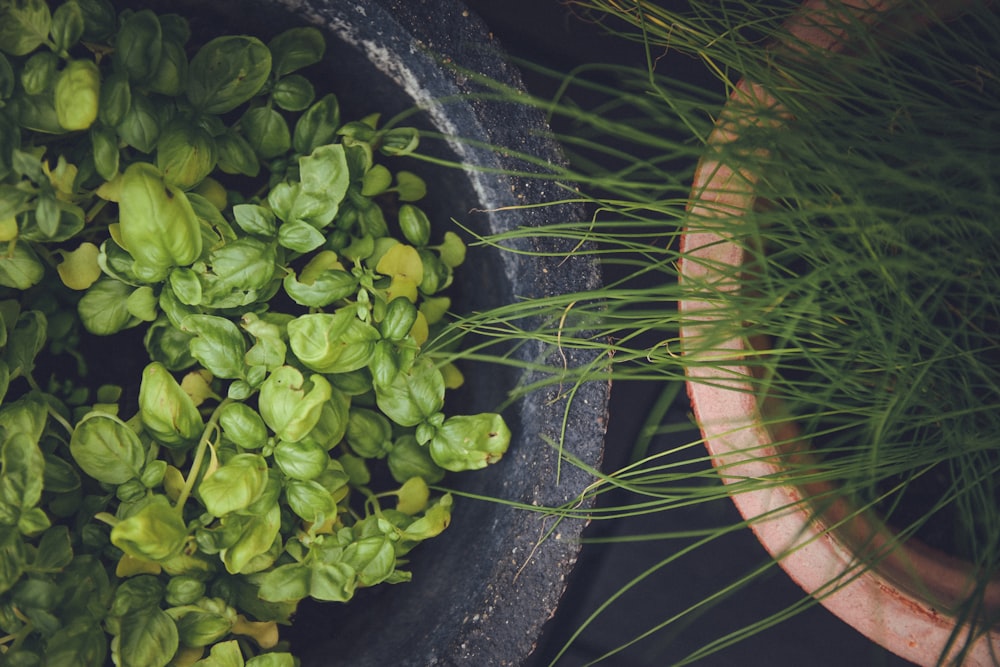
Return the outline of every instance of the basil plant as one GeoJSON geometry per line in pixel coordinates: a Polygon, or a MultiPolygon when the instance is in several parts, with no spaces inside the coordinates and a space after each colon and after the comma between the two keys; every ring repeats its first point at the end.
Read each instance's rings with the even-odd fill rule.
{"type": "Polygon", "coordinates": [[[422,348],[451,307],[446,291],[466,252],[460,237],[449,231],[438,237],[418,203],[427,189],[418,175],[382,164],[417,149],[418,133],[409,127],[379,127],[378,115],[344,122],[335,94],[321,90],[309,77],[324,55],[324,36],[312,27],[293,28],[268,40],[233,34],[192,45],[188,21],[179,15],[116,9],[106,0],[5,0],[0,3],[0,273],[0,660],[4,665],[285,666],[295,663],[277,634],[304,597],[346,603],[358,588],[408,581],[407,553],[448,526],[453,497],[430,490],[447,472],[483,468],[503,456],[511,434],[498,414],[446,415],[445,391],[462,383],[458,369],[437,364],[422,348]]]}

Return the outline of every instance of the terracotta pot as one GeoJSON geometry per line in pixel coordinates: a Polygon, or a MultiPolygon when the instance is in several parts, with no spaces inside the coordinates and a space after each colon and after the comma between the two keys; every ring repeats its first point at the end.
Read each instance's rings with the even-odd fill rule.
{"type": "MultiPolygon", "coordinates": [[[[912,539],[900,544],[894,532],[872,513],[855,506],[829,482],[738,491],[734,486],[732,499],[765,548],[803,589],[836,615],[885,648],[920,665],[936,665],[965,642],[969,628],[958,628],[949,610],[970,594],[978,579],[970,564],[935,550],[912,539]]],[[[791,423],[777,429],[764,425],[775,406],[755,394],[751,367],[746,361],[752,345],[742,337],[734,337],[712,347],[720,357],[704,367],[688,365],[688,390],[693,409],[715,466],[728,484],[781,477],[789,462],[808,465],[809,454],[791,423]]],[[[731,231],[733,218],[754,208],[756,173],[718,159],[705,159],[697,167],[689,209],[704,226],[687,229],[682,241],[681,281],[709,286],[709,290],[741,290],[733,268],[745,264],[743,246],[712,229],[711,220],[724,218],[731,231]]],[[[772,48],[801,48],[802,44],[837,52],[851,46],[840,27],[847,20],[866,22],[875,31],[885,11],[897,6],[898,2],[829,2],[821,0],[804,3],[801,12],[784,27],[795,38],[772,48]]],[[[749,124],[770,123],[776,128],[792,119],[762,85],[744,80],[739,83],[729,99],[730,114],[723,114],[708,142],[719,147],[733,141],[749,124]]],[[[680,304],[686,320],[681,335],[688,348],[703,331],[721,322],[709,299],[680,304]]],[[[1000,659],[1000,631],[999,627],[975,639],[962,665],[996,665],[1000,659]]],[[[1000,616],[1000,581],[993,580],[984,592],[983,603],[987,617],[1000,616]]],[[[892,30],[917,30],[922,23],[917,16],[909,25],[891,24],[892,30]]]]}

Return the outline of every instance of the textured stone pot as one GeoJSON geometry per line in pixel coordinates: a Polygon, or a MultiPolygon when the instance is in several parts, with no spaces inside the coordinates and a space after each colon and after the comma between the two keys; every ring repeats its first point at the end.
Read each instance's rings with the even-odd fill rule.
{"type": "MultiPolygon", "coordinates": [[[[555,610],[577,555],[583,522],[563,521],[552,535],[542,539],[553,525],[536,515],[499,504],[458,497],[449,530],[411,553],[412,583],[361,590],[349,604],[303,604],[292,628],[284,633],[304,666],[519,665],[532,651],[542,627],[555,610]]],[[[518,74],[507,66],[484,25],[457,0],[220,0],[211,3],[189,2],[193,23],[268,36],[292,25],[314,24],[328,34],[327,70],[330,88],[338,95],[345,120],[381,111],[384,119],[419,106],[424,111],[404,121],[437,133],[512,147],[552,161],[560,160],[555,144],[546,139],[544,118],[517,106],[459,98],[473,87],[454,67],[465,68],[519,86],[518,74]]],[[[563,465],[557,479],[558,456],[543,438],[559,439],[566,405],[553,387],[516,404],[504,413],[514,435],[508,454],[495,467],[445,480],[460,491],[532,504],[559,504],[575,497],[591,480],[572,466],[563,465]]],[[[561,261],[471,247],[457,283],[456,311],[484,310],[522,298],[598,287],[600,273],[594,261],[561,261]]],[[[459,170],[419,162],[408,166],[427,180],[429,197],[420,204],[438,226],[454,218],[481,234],[539,223],[541,213],[493,211],[502,207],[541,200],[547,196],[539,182],[518,180],[475,169],[459,170]]],[[[567,417],[565,449],[593,466],[601,460],[609,387],[593,384],[578,393],[567,417]]],[[[473,411],[495,409],[521,378],[519,372],[495,367],[465,367],[466,383],[454,400],[458,409],[473,411]]],[[[441,158],[495,170],[519,166],[502,155],[455,141],[424,142],[421,149],[441,158]]],[[[181,3],[152,1],[159,8],[176,12],[181,3]]],[[[518,353],[526,358],[542,352],[527,347],[518,353]]],[[[589,359],[569,357],[569,364],[585,363],[589,359]]]]}
{"type": "MultiPolygon", "coordinates": [[[[967,636],[967,628],[958,628],[949,610],[968,595],[979,581],[971,565],[912,540],[897,545],[893,532],[872,513],[853,506],[830,482],[733,492],[733,501],[765,548],[806,592],[817,597],[825,607],[874,641],[902,657],[922,665],[938,665],[954,632],[960,647],[967,636]],[[824,498],[822,506],[811,499],[824,498]]],[[[714,462],[727,482],[781,477],[784,461],[806,466],[810,459],[794,425],[783,424],[779,432],[765,425],[774,406],[755,395],[751,368],[745,361],[752,350],[743,336],[716,346],[726,363],[690,368],[688,387],[693,409],[714,462]]],[[[711,230],[711,219],[738,217],[755,206],[754,172],[716,159],[706,159],[697,167],[690,208],[706,225],[688,229],[682,243],[681,280],[714,285],[714,289],[740,290],[739,282],[730,278],[745,261],[742,245],[711,230]]],[[[804,3],[801,13],[784,27],[799,42],[834,51],[850,47],[839,28],[845,16],[877,26],[882,12],[897,5],[893,2],[865,2],[830,3],[821,0],[804,3]]],[[[756,122],[782,123],[790,120],[773,96],[758,83],[743,80],[734,91],[728,104],[740,110],[718,123],[709,141],[720,147],[736,139],[743,127],[756,122]],[[748,109],[768,110],[767,121],[746,113],[748,109]]],[[[681,334],[689,342],[720,321],[709,300],[682,303],[688,321],[681,334]]],[[[962,665],[996,665],[1000,659],[1000,630],[995,629],[975,640],[962,665]]],[[[988,584],[983,600],[988,618],[1000,614],[1000,580],[988,584]]],[[[915,20],[905,29],[916,29],[921,21],[915,20]]]]}

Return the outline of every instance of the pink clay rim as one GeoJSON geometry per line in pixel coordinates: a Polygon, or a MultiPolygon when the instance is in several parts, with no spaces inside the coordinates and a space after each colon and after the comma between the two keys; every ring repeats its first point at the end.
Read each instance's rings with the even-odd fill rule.
{"type": "MultiPolygon", "coordinates": [[[[912,540],[890,549],[894,535],[869,512],[861,512],[837,494],[829,482],[795,486],[780,486],[733,493],[733,501],[760,541],[791,578],[837,616],[886,649],[920,665],[936,666],[956,626],[946,610],[970,591],[975,575],[971,565],[912,540]],[[874,564],[862,565],[857,553],[886,554],[874,564]],[[804,499],[818,497],[837,498],[821,510],[804,499]]],[[[761,421],[767,411],[754,394],[750,368],[740,362],[749,345],[741,338],[731,339],[718,348],[735,362],[729,366],[689,366],[687,386],[693,409],[712,459],[727,483],[749,480],[781,478],[783,470],[776,462],[788,457],[796,435],[793,427],[774,434],[761,421]]],[[[906,0],[806,0],[800,13],[785,26],[794,44],[836,51],[845,49],[844,20],[875,24],[882,12],[906,0]]],[[[739,215],[753,206],[755,174],[735,170],[718,160],[705,159],[697,166],[689,209],[704,221],[739,215]]],[[[681,241],[681,280],[735,290],[739,285],[723,283],[734,272],[717,270],[742,266],[744,258],[742,246],[710,230],[687,229],[681,241]]],[[[785,117],[775,99],[761,85],[741,80],[730,97],[730,104],[770,111],[770,118],[785,117]]],[[[1000,630],[994,629],[975,640],[962,664],[969,667],[1000,664],[1000,630]]],[[[682,340],[694,341],[699,326],[711,321],[711,315],[699,315],[697,311],[714,307],[708,302],[691,300],[681,304],[685,324],[680,331],[682,340]]],[[[737,114],[738,122],[719,121],[708,142],[720,146],[735,140],[741,123],[784,121],[755,119],[737,114]]],[[[1000,610],[1000,580],[987,586],[984,603],[991,615],[1000,610]]]]}

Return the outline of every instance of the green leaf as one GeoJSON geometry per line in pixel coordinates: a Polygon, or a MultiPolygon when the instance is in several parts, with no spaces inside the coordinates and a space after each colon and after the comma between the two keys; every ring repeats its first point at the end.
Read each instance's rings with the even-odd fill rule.
{"type": "Polygon", "coordinates": [[[423,179],[409,171],[399,171],[396,176],[396,190],[400,200],[406,202],[418,201],[426,196],[426,184],[423,179]]]}
{"type": "Polygon", "coordinates": [[[259,299],[262,293],[267,293],[273,286],[272,281],[278,268],[277,250],[274,245],[255,238],[245,237],[221,246],[212,252],[209,258],[212,272],[205,275],[204,302],[218,308],[246,305],[259,299]]]}
{"type": "Polygon", "coordinates": [[[140,93],[131,95],[131,103],[121,120],[115,127],[119,137],[127,144],[144,153],[151,153],[154,149],[161,130],[160,122],[154,102],[145,95],[140,93]]]}
{"type": "Polygon", "coordinates": [[[246,341],[238,326],[226,318],[208,315],[190,315],[184,319],[183,330],[197,336],[191,341],[190,352],[204,367],[217,377],[233,379],[243,378],[245,370],[244,357],[246,353],[246,341]]]}
{"type": "Polygon", "coordinates": [[[200,660],[194,664],[200,667],[244,667],[244,661],[242,652],[236,639],[226,642],[218,643],[211,648],[209,657],[200,660]]]}
{"type": "Polygon", "coordinates": [[[139,412],[144,430],[158,442],[169,447],[185,447],[195,444],[201,436],[204,429],[204,423],[200,414],[192,399],[184,390],[166,367],[158,362],[151,362],[144,368],[139,389],[139,412]]]}
{"type": "Polygon", "coordinates": [[[298,601],[310,595],[310,568],[300,563],[289,563],[278,567],[262,576],[260,582],[259,597],[263,600],[273,602],[298,601]]]}
{"type": "Polygon", "coordinates": [[[419,208],[411,204],[403,204],[400,208],[398,213],[399,223],[404,237],[411,243],[416,246],[426,246],[429,241],[431,232],[431,224],[429,219],[425,213],[419,208]]]}
{"type": "Polygon", "coordinates": [[[297,303],[304,306],[321,308],[354,295],[358,288],[358,279],[349,272],[331,269],[312,275],[310,282],[301,282],[292,272],[286,275],[283,282],[283,286],[287,294],[297,303]]]}
{"type": "Polygon", "coordinates": [[[286,120],[278,111],[267,107],[255,107],[248,110],[240,120],[240,125],[247,142],[258,156],[264,159],[274,158],[288,151],[291,145],[291,136],[286,120]]]}
{"type": "Polygon", "coordinates": [[[201,255],[203,243],[199,221],[185,193],[180,189],[168,183],[156,167],[148,163],[138,162],[128,166],[121,179],[119,214],[121,239],[125,248],[134,259],[136,273],[150,281],[160,281],[173,266],[188,266],[201,255]]]}
{"type": "Polygon", "coordinates": [[[201,112],[211,114],[224,114],[250,99],[260,91],[270,74],[272,62],[270,50],[259,39],[243,35],[231,35],[214,39],[205,44],[191,60],[186,94],[193,106],[201,112]]]}
{"type": "Polygon", "coordinates": [[[291,480],[286,483],[285,490],[285,498],[290,509],[298,516],[306,521],[316,523],[322,520],[331,518],[337,514],[337,507],[329,490],[315,480],[291,480]]]}
{"type": "Polygon", "coordinates": [[[240,204],[233,206],[232,211],[237,225],[247,233],[267,237],[272,237],[276,231],[275,216],[270,209],[254,204],[240,204]]]}
{"type": "Polygon", "coordinates": [[[360,456],[367,458],[383,458],[392,448],[392,425],[386,417],[373,410],[358,407],[350,410],[346,433],[345,437],[352,450],[360,456]]]}
{"type": "Polygon", "coordinates": [[[307,108],[315,100],[315,91],[311,82],[303,76],[293,74],[282,78],[274,85],[271,94],[275,104],[280,108],[289,111],[301,111],[307,108]]]}
{"type": "Polygon", "coordinates": [[[197,185],[214,170],[217,159],[215,141],[207,131],[198,126],[185,121],[177,121],[172,123],[160,134],[156,149],[156,165],[166,183],[187,190],[197,185]]]}
{"type": "Polygon", "coordinates": [[[381,337],[373,326],[358,319],[352,309],[346,308],[335,314],[317,313],[302,315],[288,324],[289,345],[297,358],[310,369],[323,373],[344,373],[366,367],[373,356],[376,341],[381,337]]]}
{"type": "Polygon", "coordinates": [[[97,119],[100,93],[100,74],[95,61],[81,59],[72,61],[60,72],[55,85],[54,102],[58,121],[61,127],[71,131],[88,129],[97,119]]]}
{"type": "Polygon", "coordinates": [[[418,477],[430,484],[438,482],[444,477],[445,471],[432,460],[427,447],[419,445],[415,437],[411,435],[404,435],[397,440],[389,452],[387,460],[390,471],[394,479],[400,483],[406,483],[410,478],[418,477]]]}
{"type": "Polygon", "coordinates": [[[266,443],[268,434],[266,426],[258,413],[244,403],[232,402],[225,405],[219,412],[219,423],[226,438],[245,449],[258,449],[266,443]]]}
{"type": "Polygon", "coordinates": [[[6,0],[0,4],[0,50],[15,56],[21,56],[29,53],[45,42],[49,35],[52,18],[46,0],[20,0],[14,1],[6,0]]]}
{"type": "Polygon", "coordinates": [[[0,502],[20,508],[25,511],[38,504],[43,490],[44,458],[36,440],[24,433],[7,434],[0,451],[0,502]]]}
{"type": "Polygon", "coordinates": [[[253,177],[257,176],[260,168],[260,162],[253,148],[243,136],[232,130],[227,130],[216,138],[216,146],[218,154],[218,166],[221,171],[230,174],[241,174],[253,177]]]}
{"type": "Polygon", "coordinates": [[[293,216],[297,219],[306,219],[319,228],[332,221],[336,215],[340,203],[346,195],[350,182],[350,173],[344,148],[341,144],[329,144],[315,148],[310,154],[299,159],[299,171],[302,193],[309,197],[298,197],[293,208],[293,216]],[[322,209],[318,214],[310,210],[314,206],[322,209]],[[312,199],[319,203],[306,203],[306,199],[312,199]]]}
{"type": "MultiPolygon", "coordinates": [[[[35,367],[35,361],[45,344],[46,337],[48,333],[48,321],[43,314],[36,310],[29,310],[18,315],[17,320],[7,339],[7,349],[3,351],[10,372],[26,375],[32,372],[35,367]]],[[[32,407],[32,415],[38,415],[38,407],[32,407]]],[[[36,441],[41,435],[41,430],[32,436],[36,441]]]]}
{"type": "Polygon", "coordinates": [[[393,572],[396,566],[395,548],[392,541],[385,534],[363,538],[351,543],[344,549],[343,562],[349,565],[356,572],[358,583],[364,586],[372,586],[386,580],[393,572]]]}
{"type": "Polygon", "coordinates": [[[278,467],[287,477],[300,480],[307,480],[319,477],[326,469],[330,461],[327,450],[318,444],[303,441],[297,442],[290,442],[280,441],[274,449],[273,456],[278,467]]]}
{"type": "Polygon", "coordinates": [[[281,225],[278,231],[278,242],[284,247],[299,253],[305,254],[321,247],[326,241],[324,234],[311,224],[300,220],[292,220],[281,225]]]}
{"type": "Polygon", "coordinates": [[[112,543],[127,554],[136,558],[157,562],[167,560],[180,553],[187,539],[187,528],[179,513],[170,504],[166,497],[157,495],[152,497],[134,513],[119,521],[112,529],[110,537],[112,543]]]}
{"type": "Polygon", "coordinates": [[[78,3],[74,0],[69,0],[57,8],[53,14],[50,30],[57,51],[65,51],[75,44],[82,36],[84,29],[84,23],[83,14],[78,3]]]}
{"type": "Polygon", "coordinates": [[[99,665],[104,664],[106,658],[108,646],[107,636],[98,623],[90,619],[75,619],[63,627],[47,640],[45,654],[46,664],[55,665],[99,665]]]}
{"type": "Polygon", "coordinates": [[[0,530],[0,594],[4,594],[13,587],[20,578],[25,568],[25,546],[18,531],[6,529],[0,530]]]}
{"type": "Polygon", "coordinates": [[[436,536],[443,532],[450,524],[451,518],[451,509],[453,502],[452,494],[445,494],[425,512],[424,516],[409,524],[403,531],[402,535],[404,539],[419,542],[436,536]]]}
{"type": "Polygon", "coordinates": [[[268,43],[268,47],[272,55],[274,75],[281,77],[289,73],[318,62],[322,59],[325,49],[325,41],[321,31],[313,27],[297,27],[285,31],[279,34],[268,43]]]}
{"type": "Polygon", "coordinates": [[[436,432],[430,443],[429,451],[436,464],[447,470],[456,471],[480,469],[499,460],[507,450],[512,434],[501,416],[497,414],[484,413],[476,415],[449,417],[436,432]]]}
{"type": "Polygon", "coordinates": [[[293,138],[293,147],[296,153],[305,155],[310,153],[318,147],[332,143],[337,135],[337,131],[340,125],[340,112],[338,99],[332,94],[327,94],[315,103],[300,117],[295,126],[293,138]]]}
{"type": "Polygon", "coordinates": [[[157,69],[162,51],[162,29],[157,15],[149,9],[143,9],[125,17],[116,35],[114,57],[116,61],[127,74],[130,80],[142,83],[151,78],[157,69]]]}
{"type": "Polygon", "coordinates": [[[113,128],[123,121],[132,104],[132,94],[126,73],[112,72],[104,80],[101,85],[98,115],[99,120],[108,128],[113,128]]]}
{"type": "Polygon", "coordinates": [[[174,607],[167,610],[167,614],[173,618],[177,626],[180,643],[185,646],[194,647],[202,647],[214,644],[230,633],[235,620],[235,613],[230,617],[226,612],[226,608],[221,605],[222,609],[207,609],[199,605],[186,605],[181,607],[174,607]]]}
{"type": "Polygon", "coordinates": [[[275,324],[259,318],[250,312],[242,318],[241,327],[254,337],[255,343],[247,353],[245,358],[248,365],[255,366],[262,366],[271,371],[285,364],[287,348],[282,332],[282,328],[275,324]]]}
{"type": "Polygon", "coordinates": [[[434,414],[440,411],[443,405],[445,389],[443,376],[430,359],[420,357],[409,371],[399,373],[391,385],[375,387],[377,405],[388,417],[401,426],[415,426],[434,414]]]}
{"type": "Polygon", "coordinates": [[[142,468],[145,462],[145,450],[136,433],[117,417],[103,412],[90,412],[77,423],[70,441],[70,454],[85,473],[99,481],[111,484],[122,484],[141,475],[142,468]]]}
{"type": "Polygon", "coordinates": [[[246,667],[294,667],[298,664],[293,654],[289,653],[272,652],[256,656],[247,661],[246,667]]]}
{"type": "Polygon", "coordinates": [[[167,667],[179,647],[179,637],[176,624],[164,611],[154,608],[128,614],[120,618],[120,632],[117,643],[112,643],[112,650],[117,659],[115,663],[121,667],[167,667]]]}
{"type": "Polygon", "coordinates": [[[77,471],[66,459],[54,454],[46,453],[43,484],[46,490],[53,493],[67,493],[80,488],[81,480],[77,471]]]}
{"type": "Polygon", "coordinates": [[[73,556],[70,533],[66,526],[59,525],[50,528],[44,532],[39,540],[34,560],[30,566],[33,572],[59,572],[71,563],[73,556]]]}
{"type": "Polygon", "coordinates": [[[267,556],[277,540],[280,546],[281,509],[275,502],[268,511],[252,514],[235,514],[224,517],[222,521],[229,529],[229,524],[235,522],[238,526],[238,536],[234,542],[220,552],[220,556],[229,574],[248,574],[260,571],[272,565],[277,555],[267,556]]]}
{"type": "Polygon", "coordinates": [[[45,272],[44,266],[28,243],[17,243],[14,247],[0,254],[0,286],[10,287],[21,291],[26,290],[41,281],[45,272]]]}
{"type": "Polygon", "coordinates": [[[99,175],[106,180],[110,180],[118,174],[120,158],[120,154],[117,142],[117,136],[112,128],[101,125],[92,127],[90,135],[95,167],[99,175]]]}
{"type": "Polygon", "coordinates": [[[354,569],[345,562],[327,563],[314,561],[310,566],[309,595],[315,599],[323,601],[346,602],[352,598],[358,582],[357,576],[354,569]]]}
{"type": "Polygon", "coordinates": [[[132,315],[128,308],[127,300],[133,289],[126,284],[112,278],[102,277],[88,289],[78,303],[78,312],[85,328],[92,333],[99,335],[110,335],[139,324],[140,320],[132,315]]]}
{"type": "Polygon", "coordinates": [[[258,406],[262,417],[279,439],[295,442],[306,436],[316,425],[320,418],[323,405],[331,399],[332,389],[328,381],[319,375],[311,375],[308,384],[301,372],[290,366],[283,366],[272,372],[260,387],[258,406]]]}
{"type": "Polygon", "coordinates": [[[246,508],[261,496],[268,482],[268,467],[265,458],[255,454],[246,453],[235,455],[201,481],[198,487],[198,494],[207,511],[214,516],[220,517],[246,508]]]}

